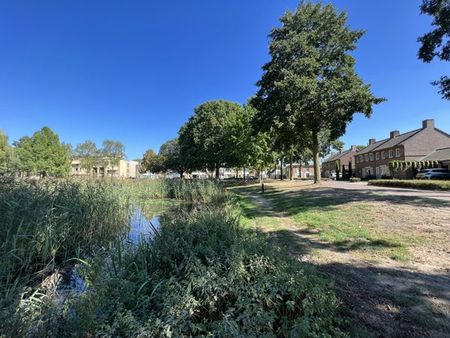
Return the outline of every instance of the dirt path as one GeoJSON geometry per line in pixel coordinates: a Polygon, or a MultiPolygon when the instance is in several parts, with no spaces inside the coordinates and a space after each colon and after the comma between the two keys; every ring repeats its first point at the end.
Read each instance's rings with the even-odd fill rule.
{"type": "Polygon", "coordinates": [[[316,266],[333,280],[347,310],[352,317],[374,336],[383,337],[450,337],[450,276],[448,267],[444,267],[425,263],[402,263],[389,259],[371,263],[350,251],[342,250],[317,239],[314,232],[299,229],[289,216],[281,212],[277,212],[267,199],[259,195],[251,193],[245,193],[262,210],[264,214],[276,220],[280,225],[299,246],[308,249],[301,253],[291,250],[291,254],[304,262],[308,262],[316,266]]]}

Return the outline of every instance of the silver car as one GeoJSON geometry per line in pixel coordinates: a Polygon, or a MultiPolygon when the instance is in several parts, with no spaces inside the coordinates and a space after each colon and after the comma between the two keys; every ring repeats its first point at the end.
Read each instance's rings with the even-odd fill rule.
{"type": "Polygon", "coordinates": [[[447,169],[441,168],[433,168],[431,169],[422,169],[416,176],[417,179],[435,179],[450,180],[450,173],[447,169]]]}

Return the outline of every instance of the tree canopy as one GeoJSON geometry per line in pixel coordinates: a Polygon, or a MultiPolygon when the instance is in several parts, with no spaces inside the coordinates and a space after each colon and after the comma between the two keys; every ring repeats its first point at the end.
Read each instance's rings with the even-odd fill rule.
{"type": "Polygon", "coordinates": [[[236,165],[239,160],[236,157],[236,152],[234,151],[239,135],[236,134],[238,130],[236,124],[240,121],[239,117],[242,117],[242,106],[236,103],[223,100],[209,101],[202,104],[194,109],[194,114],[180,130],[179,135],[179,140],[180,150],[182,158],[186,160],[185,165],[189,170],[202,169],[216,170],[216,178],[219,174],[219,168],[225,166],[232,167],[236,165]]]}
{"type": "MultiPolygon", "coordinates": [[[[424,0],[420,8],[422,14],[426,14],[432,16],[433,20],[432,24],[435,28],[430,32],[425,34],[417,39],[421,44],[418,54],[420,59],[427,63],[431,62],[435,57],[445,61],[450,61],[450,1],[446,0],[424,0]]],[[[434,85],[438,85],[440,88],[439,92],[444,99],[450,100],[450,78],[444,74],[439,80],[433,82],[434,85]]]]}
{"type": "Polygon", "coordinates": [[[17,157],[17,169],[21,172],[32,174],[39,174],[43,176],[51,175],[56,176],[64,176],[68,174],[70,169],[70,165],[68,148],[62,143],[61,143],[57,134],[53,132],[50,128],[45,127],[36,132],[30,137],[23,137],[15,144],[17,157]]]}
{"type": "Polygon", "coordinates": [[[73,152],[75,158],[79,159],[81,163],[81,167],[85,169],[89,172],[91,172],[92,168],[97,164],[100,159],[101,155],[101,151],[99,150],[94,142],[87,139],[86,141],[82,143],[77,145],[73,152]]]}
{"type": "Polygon", "coordinates": [[[3,173],[7,172],[10,168],[10,160],[12,153],[12,149],[8,142],[8,137],[1,129],[0,132],[0,174],[3,173]]]}
{"type": "Polygon", "coordinates": [[[350,53],[356,49],[356,44],[363,34],[362,30],[351,30],[347,25],[346,13],[339,12],[331,5],[325,5],[306,2],[302,2],[295,12],[287,12],[281,19],[282,26],[273,30],[270,35],[270,50],[271,60],[263,66],[263,76],[258,83],[259,89],[252,103],[260,112],[255,123],[263,130],[273,130],[281,134],[293,131],[302,135],[309,135],[315,168],[315,181],[320,182],[320,136],[322,131],[328,138],[327,142],[334,141],[345,133],[346,127],[356,113],[363,113],[366,117],[372,114],[372,106],[384,100],[373,96],[369,84],[364,84],[355,71],[355,59],[350,53]]]}

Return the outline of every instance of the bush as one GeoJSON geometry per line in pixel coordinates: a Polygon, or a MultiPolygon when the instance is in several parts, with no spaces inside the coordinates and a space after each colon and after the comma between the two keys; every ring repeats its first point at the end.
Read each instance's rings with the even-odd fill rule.
{"type": "MultiPolygon", "coordinates": [[[[289,258],[264,235],[240,226],[238,209],[227,196],[222,187],[212,182],[145,182],[97,181],[77,182],[69,181],[12,181],[0,188],[0,211],[5,215],[4,234],[6,246],[2,246],[2,256],[11,264],[14,252],[30,255],[22,258],[29,263],[24,268],[19,264],[13,268],[2,261],[2,269],[8,267],[18,275],[33,272],[39,265],[80,255],[84,263],[77,268],[88,284],[87,290],[79,295],[72,293],[65,295],[62,302],[53,294],[44,292],[37,285],[17,283],[19,291],[16,303],[6,307],[3,299],[0,315],[0,336],[147,336],[151,337],[208,336],[282,337],[293,336],[342,336],[345,323],[338,314],[340,304],[328,281],[317,275],[313,267],[289,258]],[[196,206],[189,211],[179,211],[162,216],[162,226],[155,237],[132,244],[123,241],[113,234],[121,231],[123,216],[129,211],[123,195],[130,199],[169,196],[183,200],[197,199],[209,203],[196,206]],[[48,238],[50,248],[57,248],[49,254],[38,243],[40,238],[48,238]],[[11,237],[20,243],[18,251],[13,247],[11,237]],[[103,248],[92,251],[100,242],[103,248]],[[13,234],[25,236],[23,241],[13,234]]],[[[1,296],[11,294],[4,287],[1,296]]]]}
{"type": "Polygon", "coordinates": [[[170,336],[264,337],[311,336],[339,336],[343,334],[339,327],[342,323],[338,314],[339,302],[326,281],[318,276],[311,267],[289,259],[269,246],[264,236],[241,228],[233,212],[215,208],[176,218],[166,222],[153,244],[143,243],[136,249],[122,251],[120,258],[116,256],[110,261],[121,262],[114,270],[107,263],[94,280],[95,293],[86,293],[76,306],[79,310],[75,315],[60,326],[61,331],[70,328],[73,335],[118,336],[147,336],[151,337],[170,336]]]}
{"type": "Polygon", "coordinates": [[[410,180],[388,179],[384,179],[386,180],[380,179],[382,180],[370,180],[369,185],[390,187],[411,188],[415,189],[438,190],[450,190],[450,181],[421,180],[410,180]]]}
{"type": "Polygon", "coordinates": [[[360,182],[361,180],[361,178],[357,177],[352,177],[348,180],[351,182],[360,182]]]}

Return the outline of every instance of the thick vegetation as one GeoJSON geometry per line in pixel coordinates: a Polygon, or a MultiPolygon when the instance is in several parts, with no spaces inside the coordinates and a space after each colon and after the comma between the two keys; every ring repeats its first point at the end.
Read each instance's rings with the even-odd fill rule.
{"type": "Polygon", "coordinates": [[[42,181],[35,182],[9,181],[2,185],[1,198],[2,214],[7,215],[2,250],[2,274],[11,276],[8,281],[2,280],[2,305],[0,333],[9,336],[90,336],[94,335],[117,336],[291,336],[340,336],[343,323],[339,315],[339,302],[326,281],[319,277],[312,268],[290,260],[275,247],[268,244],[264,235],[242,228],[239,221],[239,210],[229,195],[219,186],[212,182],[157,181],[153,182],[87,182],[61,181],[49,183],[42,181]],[[186,201],[202,201],[188,211],[164,214],[162,225],[153,239],[132,244],[118,240],[123,226],[123,217],[129,210],[126,199],[120,199],[118,195],[127,196],[133,203],[139,199],[171,197],[186,201]],[[74,257],[81,258],[77,271],[87,282],[87,290],[78,295],[71,294],[62,300],[38,284],[39,277],[18,280],[17,276],[30,276],[45,265],[61,266],[63,261],[74,257]],[[14,263],[25,259],[16,259],[15,253],[29,254],[27,267],[14,263]],[[40,238],[55,239],[54,243],[44,253],[40,238]],[[105,229],[97,234],[96,229],[105,229]],[[24,216],[19,216],[28,209],[24,216]]]}

